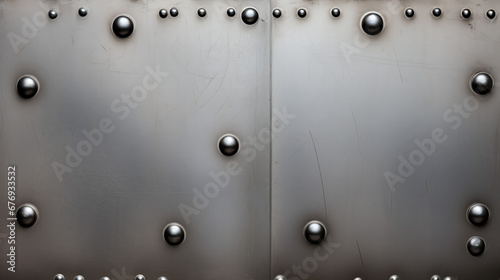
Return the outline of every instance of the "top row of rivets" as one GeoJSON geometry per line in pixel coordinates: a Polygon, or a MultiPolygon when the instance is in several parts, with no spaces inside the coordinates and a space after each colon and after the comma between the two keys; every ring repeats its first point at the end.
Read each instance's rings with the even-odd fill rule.
{"type": "MultiPolygon", "coordinates": [[[[250,25],[257,22],[258,16],[258,12],[253,8],[246,8],[242,14],[242,18],[245,23],[250,25]],[[252,23],[246,23],[248,22],[254,22],[252,23]]],[[[468,8],[464,8],[461,12],[461,16],[465,19],[469,19],[472,15],[472,11],[468,8]]],[[[434,17],[438,18],[442,15],[442,11],[438,6],[432,9],[431,13],[434,17]]],[[[404,13],[407,18],[412,18],[415,16],[415,12],[413,8],[406,8],[404,13]]],[[[487,18],[492,20],[496,18],[496,13],[494,9],[489,9],[485,14],[487,18]]],[[[304,8],[299,8],[297,11],[297,15],[301,18],[305,18],[307,15],[307,10],[304,8]]],[[[56,19],[58,15],[57,11],[51,9],[48,13],[49,19],[56,19]]],[[[87,16],[88,12],[86,8],[82,7],[78,9],[78,14],[82,17],[87,16]]],[[[280,18],[282,14],[281,10],[279,8],[275,8],[272,13],[275,18],[280,18]]],[[[331,11],[331,15],[334,17],[340,17],[340,9],[334,7],[331,11]]],[[[159,12],[159,16],[162,18],[166,18],[168,15],[168,11],[165,9],[161,9],[159,12]]],[[[227,13],[228,17],[234,17],[236,12],[234,8],[228,8],[227,13]]],[[[177,17],[179,13],[176,8],[170,8],[170,15],[173,17],[177,17]]],[[[203,7],[198,10],[198,16],[205,17],[207,13],[203,7]]]]}

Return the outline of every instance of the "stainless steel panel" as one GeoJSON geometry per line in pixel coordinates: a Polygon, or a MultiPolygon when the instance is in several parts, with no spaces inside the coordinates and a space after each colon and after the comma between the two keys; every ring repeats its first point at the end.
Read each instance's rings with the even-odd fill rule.
{"type": "Polygon", "coordinates": [[[65,279],[159,279],[289,279],[500,279],[498,232],[500,225],[497,219],[500,175],[498,143],[499,135],[498,91],[494,85],[490,94],[478,95],[481,86],[470,86],[474,74],[485,73],[498,81],[498,21],[490,10],[500,11],[500,4],[490,0],[390,1],[223,0],[211,1],[54,1],[0,0],[0,180],[0,215],[6,224],[0,230],[1,258],[0,279],[54,279],[64,275],[65,279]],[[27,75],[24,86],[39,85],[36,96],[27,88],[22,98],[15,89],[19,78],[27,75]],[[15,196],[15,209],[23,206],[17,224],[9,209],[15,196]],[[121,32],[111,24],[119,16],[125,16],[121,32]],[[239,141],[239,153],[231,156],[235,139],[239,141]],[[8,190],[15,176],[15,194],[8,190]],[[226,142],[219,146],[218,140],[229,134],[226,142]],[[8,270],[15,258],[15,273],[8,270]],[[166,243],[163,232],[169,226],[166,243]]]}
{"type": "MultiPolygon", "coordinates": [[[[270,150],[268,144],[250,158],[248,141],[263,129],[268,129],[270,116],[269,4],[261,1],[210,1],[1,1],[0,16],[1,167],[1,218],[7,222],[7,166],[16,166],[16,206],[28,202],[36,205],[40,214],[37,223],[30,228],[16,227],[16,273],[7,271],[7,239],[1,239],[1,279],[53,279],[59,272],[69,280],[80,274],[87,279],[131,279],[140,273],[150,280],[162,276],[173,279],[264,279],[270,276],[270,182],[270,150]],[[40,82],[40,91],[33,99],[20,99],[15,90],[16,80],[24,74],[33,74],[40,82]],[[186,241],[178,247],[169,246],[162,238],[162,229],[170,222],[179,222],[186,229],[186,241]],[[240,153],[232,157],[223,156],[217,149],[218,138],[227,133],[235,134],[244,144],[240,153]],[[111,22],[121,13],[133,18],[135,28],[131,36],[125,39],[118,38],[111,31],[111,22]],[[259,12],[262,20],[251,26],[242,23],[239,13],[247,6],[254,6],[259,12]],[[178,17],[159,18],[158,11],[174,7],[180,11],[178,17]],[[55,161],[67,167],[59,180],[53,167],[55,161]],[[238,11],[238,16],[230,19],[225,13],[230,5],[238,11]],[[196,12],[201,6],[207,10],[206,18],[199,18],[196,12]],[[58,17],[50,21],[47,14],[50,9],[58,11],[58,17]],[[84,131],[93,135],[95,143],[88,148],[89,141],[84,131]],[[88,8],[88,16],[77,15],[80,7],[88,8]],[[185,219],[180,209],[195,212],[185,219]],[[67,156],[69,149],[86,156],[67,156]]],[[[2,225],[2,238],[9,234],[7,227],[2,225]]]]}
{"type": "Polygon", "coordinates": [[[273,275],[283,274],[289,279],[388,279],[393,274],[402,279],[430,279],[434,274],[455,279],[499,279],[500,243],[498,237],[500,225],[497,219],[500,171],[498,166],[499,112],[500,101],[497,88],[487,97],[476,96],[469,88],[469,80],[474,73],[485,70],[498,80],[500,60],[498,54],[498,22],[485,17],[486,10],[500,8],[495,1],[296,1],[274,0],[271,5],[282,9],[283,17],[272,21],[272,77],[273,107],[285,106],[297,117],[273,140],[272,253],[273,275]],[[328,250],[307,242],[302,234],[303,227],[311,220],[320,220],[326,225],[328,236],[323,244],[328,250]],[[360,29],[360,20],[364,14],[371,11],[379,12],[385,19],[385,29],[377,36],[368,36],[360,29]],[[469,223],[465,215],[467,209],[473,202],[481,202],[488,206],[491,216],[486,225],[479,228],[469,223]],[[468,238],[478,235],[484,239],[487,248],[481,257],[473,257],[466,251],[468,238]],[[464,21],[459,14],[464,7],[473,11],[470,19],[464,21]],[[414,19],[405,18],[404,11],[408,6],[415,10],[414,19]],[[441,18],[434,18],[430,11],[435,7],[441,7],[441,18]],[[331,17],[330,10],[335,7],[341,10],[340,18],[331,17]],[[296,15],[299,8],[307,9],[307,16],[302,19],[296,15]],[[396,180],[386,171],[400,177],[396,180]]]}

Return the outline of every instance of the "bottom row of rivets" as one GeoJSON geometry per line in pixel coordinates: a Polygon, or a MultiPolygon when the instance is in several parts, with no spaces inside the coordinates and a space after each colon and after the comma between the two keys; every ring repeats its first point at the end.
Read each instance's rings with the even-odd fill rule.
{"type": "MultiPolygon", "coordinates": [[[[61,274],[57,274],[54,278],[54,280],[65,280],[65,276],[61,274]]],[[[145,276],[141,274],[139,274],[135,276],[134,280],[146,280],[145,276]]],[[[74,277],[74,280],[85,280],[83,276],[79,275],[78,275],[74,277]]],[[[159,280],[167,280],[167,278],[163,276],[162,276],[157,279],[159,280]]],[[[108,277],[103,277],[99,280],[110,280],[110,278],[108,277]]]]}
{"type": "MultiPolygon", "coordinates": [[[[277,275],[274,279],[275,280],[287,280],[285,276],[281,275],[277,275]]],[[[434,275],[429,279],[432,280],[441,280],[441,277],[438,275],[434,275]]],[[[397,275],[394,275],[390,276],[389,280],[398,280],[400,279],[397,275]]],[[[452,280],[453,278],[449,276],[448,276],[443,279],[444,280],[452,280]]],[[[356,280],[362,280],[362,278],[358,277],[357,277],[353,279],[356,280]]]]}

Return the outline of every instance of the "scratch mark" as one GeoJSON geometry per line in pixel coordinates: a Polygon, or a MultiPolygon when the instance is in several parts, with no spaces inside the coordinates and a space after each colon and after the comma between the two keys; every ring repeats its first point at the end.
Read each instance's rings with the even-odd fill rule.
{"type": "Polygon", "coordinates": [[[361,149],[359,139],[359,132],[358,128],[357,121],[354,114],[351,105],[350,107],[351,113],[355,124],[356,134],[357,139],[358,149],[360,153],[360,157],[361,155],[361,149]]]}
{"type": "Polygon", "coordinates": [[[358,240],[356,240],[358,251],[362,265],[363,267],[364,265],[364,263],[361,252],[358,240]]]}
{"type": "MultiPolygon", "coordinates": [[[[222,86],[225,80],[227,72],[228,72],[229,65],[229,61],[226,66],[226,68],[224,72],[220,83],[216,90],[215,89],[214,95],[211,96],[205,103],[201,105],[199,109],[202,109],[205,105],[209,103],[214,96],[217,95],[217,94],[222,86]]],[[[217,75],[212,78],[213,81],[213,78],[214,78],[220,74],[217,74],[217,75]]]]}
{"type": "Polygon", "coordinates": [[[326,198],[324,184],[322,176],[321,166],[320,165],[316,147],[311,130],[309,130],[310,135],[311,139],[313,145],[317,163],[318,166],[321,183],[323,195],[324,202],[325,220],[326,225],[328,222],[328,216],[326,198]]]}
{"type": "Polygon", "coordinates": [[[426,193],[428,196],[429,193],[427,181],[425,180],[426,193]]]}
{"type": "Polygon", "coordinates": [[[101,44],[101,47],[107,52],[105,53],[109,53],[108,50],[104,47],[105,46],[101,44]]]}
{"type": "Polygon", "coordinates": [[[396,63],[400,77],[401,82],[403,81],[401,72],[398,58],[397,57],[395,49],[394,44],[392,44],[395,58],[396,59],[396,63]]]}

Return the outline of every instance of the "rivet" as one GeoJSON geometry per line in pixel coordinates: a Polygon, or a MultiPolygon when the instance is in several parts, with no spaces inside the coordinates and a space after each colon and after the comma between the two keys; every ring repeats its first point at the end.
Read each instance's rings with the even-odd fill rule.
{"type": "Polygon", "coordinates": [[[256,9],[252,7],[247,7],[249,8],[246,8],[242,11],[241,18],[244,23],[248,25],[252,25],[256,23],[257,22],[259,18],[259,14],[257,10],[256,9]]]}
{"type": "Polygon", "coordinates": [[[78,13],[80,17],[84,17],[87,16],[88,12],[86,8],[82,7],[80,9],[79,7],[78,13]]]}
{"type": "Polygon", "coordinates": [[[327,235],[327,231],[325,226],[324,225],[324,224],[319,221],[315,220],[308,222],[305,226],[303,232],[305,239],[311,243],[317,244],[324,240],[325,236],[327,235]]]}
{"type": "Polygon", "coordinates": [[[58,15],[57,11],[53,10],[50,10],[48,13],[49,18],[52,19],[56,19],[58,15]]]}
{"type": "Polygon", "coordinates": [[[83,276],[79,275],[78,275],[74,277],[74,280],[85,280],[83,276]]]}
{"type": "Polygon", "coordinates": [[[183,226],[177,223],[169,223],[164,227],[163,232],[163,237],[164,239],[167,243],[168,244],[172,246],[176,246],[181,245],[184,241],[186,237],[186,235],[185,230],[183,226]]]}
{"type": "Polygon", "coordinates": [[[472,236],[467,242],[467,243],[466,247],[468,252],[473,256],[481,256],[484,252],[485,248],[485,244],[484,240],[481,237],[477,236],[472,236]]]}
{"type": "Polygon", "coordinates": [[[28,99],[33,97],[38,93],[40,88],[40,84],[38,80],[35,76],[28,74],[24,75],[19,78],[16,84],[16,88],[19,95],[23,98],[28,99]]]}
{"type": "Polygon", "coordinates": [[[145,276],[141,274],[139,274],[135,276],[134,280],[146,280],[145,276]]]}
{"type": "Polygon", "coordinates": [[[203,8],[199,8],[201,9],[198,9],[197,13],[199,17],[205,17],[207,13],[206,14],[206,10],[203,8]]]}
{"type": "Polygon", "coordinates": [[[339,8],[333,8],[331,11],[331,15],[334,17],[339,17],[341,13],[339,8]]]}
{"type": "Polygon", "coordinates": [[[65,280],[65,278],[63,274],[58,274],[54,276],[53,280],[65,280]]]}
{"type": "Polygon", "coordinates": [[[121,15],[117,17],[113,20],[112,26],[112,30],[115,35],[120,38],[126,38],[133,34],[134,28],[134,24],[131,18],[125,15],[121,15]]]}
{"type": "Polygon", "coordinates": [[[298,9],[297,14],[299,17],[300,18],[305,18],[307,15],[307,10],[303,8],[299,8],[301,9],[298,9]]]}
{"type": "Polygon", "coordinates": [[[177,10],[174,6],[173,8],[170,9],[170,15],[173,17],[177,17],[179,14],[178,8],[177,10]]]}
{"type": "Polygon", "coordinates": [[[363,15],[360,22],[361,29],[367,34],[371,36],[374,36],[380,34],[384,29],[384,20],[382,16],[382,15],[377,12],[368,12],[363,15]]]}
{"type": "Polygon", "coordinates": [[[405,16],[410,19],[414,17],[415,16],[415,12],[413,8],[406,8],[404,14],[405,12],[405,16]]]}
{"type": "Polygon", "coordinates": [[[16,216],[18,224],[23,227],[30,227],[34,225],[37,222],[39,215],[38,209],[32,204],[28,203],[20,206],[17,211],[16,216]]]}
{"type": "Polygon", "coordinates": [[[168,16],[168,11],[165,9],[160,9],[159,12],[159,16],[162,18],[167,18],[168,16]]]}
{"type": "Polygon", "coordinates": [[[226,156],[232,156],[239,152],[240,147],[239,140],[235,135],[231,134],[226,134],[222,136],[221,136],[218,141],[218,148],[221,153],[226,156]]]}
{"type": "Polygon", "coordinates": [[[470,9],[466,8],[464,8],[463,10],[462,8],[461,14],[462,18],[467,19],[469,19],[471,17],[472,13],[470,9]]]}
{"type": "Polygon", "coordinates": [[[475,93],[479,95],[486,95],[490,93],[494,85],[494,82],[492,76],[485,72],[478,72],[473,75],[470,79],[469,84],[471,90],[475,93]]]}
{"type": "Polygon", "coordinates": [[[468,221],[474,225],[479,226],[483,226],[488,221],[489,215],[489,209],[483,204],[479,203],[475,203],[471,205],[468,207],[466,214],[468,221]]]}
{"type": "Polygon", "coordinates": [[[489,9],[486,13],[486,17],[489,19],[493,20],[496,16],[496,14],[495,10],[491,9],[489,9]]]}
{"type": "Polygon", "coordinates": [[[434,7],[436,8],[433,8],[432,12],[431,12],[433,16],[437,18],[441,16],[442,12],[440,8],[438,7],[434,7]]]}
{"type": "Polygon", "coordinates": [[[399,280],[399,277],[397,275],[393,275],[388,279],[391,280],[399,280]]]}
{"type": "Polygon", "coordinates": [[[227,11],[227,15],[230,17],[234,17],[236,13],[235,9],[233,8],[228,8],[227,11]]]}
{"type": "Polygon", "coordinates": [[[286,277],[282,275],[278,275],[273,279],[276,280],[286,280],[286,277]]]}
{"type": "Polygon", "coordinates": [[[280,18],[282,14],[281,10],[279,8],[275,8],[272,13],[275,18],[280,18]]]}
{"type": "Polygon", "coordinates": [[[432,278],[429,280],[441,280],[440,276],[438,275],[434,275],[430,277],[432,278]]]}

